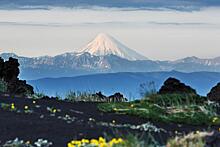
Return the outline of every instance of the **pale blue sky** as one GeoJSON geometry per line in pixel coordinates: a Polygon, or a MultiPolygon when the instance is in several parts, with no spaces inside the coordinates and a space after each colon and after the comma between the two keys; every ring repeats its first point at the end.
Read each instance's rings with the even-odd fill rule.
{"type": "Polygon", "coordinates": [[[188,12],[190,11],[160,10],[134,10],[110,8],[78,9],[72,9],[55,8],[48,10],[0,10],[0,52],[14,52],[20,55],[29,56],[54,55],[66,52],[71,52],[76,51],[85,45],[99,33],[101,32],[108,33],[130,48],[133,49],[151,59],[164,60],[172,60],[189,56],[196,56],[204,58],[210,58],[220,56],[220,8],[205,8],[198,11],[188,12]]]}

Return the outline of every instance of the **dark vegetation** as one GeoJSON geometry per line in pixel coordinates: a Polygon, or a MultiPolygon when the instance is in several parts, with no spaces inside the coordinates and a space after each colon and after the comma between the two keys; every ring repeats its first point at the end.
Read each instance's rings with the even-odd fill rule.
{"type": "Polygon", "coordinates": [[[159,94],[175,94],[173,93],[178,94],[192,94],[197,95],[196,90],[192,88],[189,86],[185,85],[185,84],[180,82],[178,79],[172,78],[168,78],[164,83],[164,84],[160,89],[158,93],[159,94]]]}
{"type": "Polygon", "coordinates": [[[208,99],[212,101],[214,101],[218,103],[220,103],[220,83],[217,84],[217,85],[213,87],[209,93],[207,95],[208,99]]]}
{"type": "Polygon", "coordinates": [[[0,82],[1,92],[9,93],[11,95],[28,96],[26,95],[32,94],[34,93],[33,88],[31,85],[26,84],[26,81],[24,80],[20,80],[18,77],[19,73],[20,73],[19,69],[19,65],[18,60],[10,57],[8,61],[4,61],[0,56],[0,82]]]}

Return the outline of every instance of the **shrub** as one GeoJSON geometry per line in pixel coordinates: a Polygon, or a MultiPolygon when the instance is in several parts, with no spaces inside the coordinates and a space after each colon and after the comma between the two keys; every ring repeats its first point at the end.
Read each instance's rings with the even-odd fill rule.
{"type": "Polygon", "coordinates": [[[152,80],[151,82],[148,82],[140,84],[139,91],[141,97],[146,97],[150,95],[155,94],[157,93],[155,84],[152,80]]]}
{"type": "Polygon", "coordinates": [[[217,84],[217,85],[213,87],[207,95],[208,99],[215,102],[220,103],[220,83],[217,84]]]}
{"type": "Polygon", "coordinates": [[[157,93],[162,94],[172,94],[176,93],[181,94],[185,93],[188,94],[192,93],[196,95],[197,95],[196,90],[192,88],[191,87],[186,85],[183,83],[181,83],[181,81],[177,79],[171,77],[167,79],[159,90],[159,92],[157,93]]]}
{"type": "Polygon", "coordinates": [[[7,93],[11,94],[12,95],[26,96],[28,94],[32,94],[34,93],[33,88],[31,85],[27,84],[25,80],[20,80],[18,77],[20,72],[19,68],[20,64],[18,63],[18,59],[17,59],[10,57],[9,56],[9,60],[4,62],[4,61],[1,57],[0,60],[0,78],[4,79],[5,82],[7,82],[7,93]]]}

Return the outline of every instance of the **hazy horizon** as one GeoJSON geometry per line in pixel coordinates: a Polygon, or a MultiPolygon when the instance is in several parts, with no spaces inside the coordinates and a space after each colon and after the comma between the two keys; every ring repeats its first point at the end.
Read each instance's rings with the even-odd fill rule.
{"type": "Polygon", "coordinates": [[[0,53],[7,52],[13,52],[19,55],[32,57],[48,55],[52,56],[67,52],[75,52],[82,48],[98,34],[102,32],[110,35],[128,47],[142,54],[148,58],[154,60],[173,60],[191,56],[195,56],[201,58],[211,58],[220,56],[220,19],[220,8],[216,7],[217,8],[203,8],[199,10],[187,11],[182,11],[166,9],[162,10],[125,9],[117,8],[102,8],[86,9],[74,8],[70,9],[66,8],[53,8],[48,10],[36,9],[21,10],[17,9],[9,10],[0,10],[0,53]]]}

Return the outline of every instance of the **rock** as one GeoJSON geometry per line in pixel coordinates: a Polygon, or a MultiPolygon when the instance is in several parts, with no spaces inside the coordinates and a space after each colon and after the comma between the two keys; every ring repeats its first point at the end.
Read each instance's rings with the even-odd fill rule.
{"type": "Polygon", "coordinates": [[[176,94],[174,93],[181,94],[193,94],[197,95],[196,90],[195,90],[189,86],[185,85],[185,84],[180,82],[180,80],[173,78],[169,77],[171,78],[169,78],[165,81],[163,85],[160,89],[158,93],[161,94],[176,94]]]}
{"type": "Polygon", "coordinates": [[[104,95],[100,92],[97,93],[92,95],[94,97],[98,99],[98,101],[103,102],[123,102],[128,100],[125,98],[124,97],[121,93],[115,93],[115,94],[108,97],[104,95]]]}
{"type": "Polygon", "coordinates": [[[115,94],[108,97],[110,103],[111,102],[123,102],[127,101],[126,97],[125,99],[124,96],[120,93],[115,93],[115,94]]]}
{"type": "Polygon", "coordinates": [[[220,83],[217,84],[217,85],[213,87],[209,93],[207,94],[207,98],[212,101],[214,101],[220,103],[220,83]]]}
{"type": "Polygon", "coordinates": [[[100,91],[98,92],[97,93],[92,95],[92,96],[96,98],[100,101],[106,102],[107,100],[107,96],[103,95],[100,91]]]}

